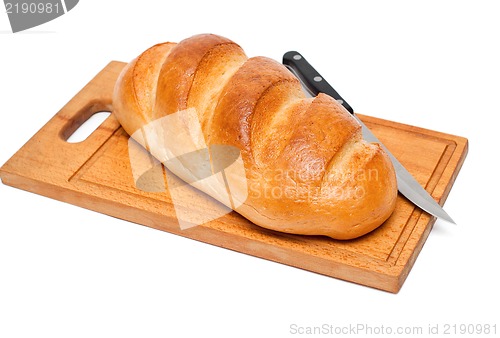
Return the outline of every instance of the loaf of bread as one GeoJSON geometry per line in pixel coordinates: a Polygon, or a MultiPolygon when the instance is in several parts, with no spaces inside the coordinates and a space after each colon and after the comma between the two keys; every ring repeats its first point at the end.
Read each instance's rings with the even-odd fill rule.
{"type": "Polygon", "coordinates": [[[218,200],[259,226],[276,231],[305,235],[324,235],[337,239],[351,239],[364,235],[381,225],[391,214],[396,206],[397,187],[394,169],[387,155],[378,144],[370,144],[363,140],[360,125],[337,101],[322,93],[314,98],[307,98],[295,76],[280,63],[265,57],[248,58],[239,45],[223,37],[210,34],[203,34],[188,38],[178,43],[162,43],[149,48],[125,67],[116,84],[113,101],[113,112],[125,131],[177,176],[218,200]],[[224,172],[222,184],[218,185],[207,179],[206,170],[213,172],[224,172]]]}

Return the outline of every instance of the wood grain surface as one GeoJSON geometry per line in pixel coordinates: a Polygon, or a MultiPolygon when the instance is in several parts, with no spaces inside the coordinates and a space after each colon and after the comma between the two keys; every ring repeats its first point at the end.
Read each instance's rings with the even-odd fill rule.
{"type": "MultiPolygon", "coordinates": [[[[258,227],[233,211],[213,221],[181,231],[165,179],[148,179],[147,175],[136,183],[130,164],[151,160],[142,151],[130,149],[129,138],[112,114],[85,140],[79,143],[69,143],[65,140],[91,115],[99,111],[112,111],[112,92],[115,81],[125,63],[112,61],[93,79],[9,160],[0,168],[0,177],[5,184],[129,221],[240,252],[329,276],[395,293],[400,290],[436,220],[399,195],[395,213],[380,228],[358,239],[347,241],[339,241],[319,236],[303,236],[280,233],[258,227]]],[[[467,155],[467,139],[461,137],[362,115],[358,115],[373,132],[442,206],[467,155]]],[[[181,194],[186,206],[194,208],[192,212],[219,214],[224,207],[213,199],[189,187],[184,187],[181,194]]],[[[160,165],[155,167],[149,164],[154,177],[165,177],[165,169],[160,165]]]]}

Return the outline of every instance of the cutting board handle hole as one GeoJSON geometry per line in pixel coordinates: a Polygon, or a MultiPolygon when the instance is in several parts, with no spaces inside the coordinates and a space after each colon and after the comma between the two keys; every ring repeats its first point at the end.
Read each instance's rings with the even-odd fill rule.
{"type": "Polygon", "coordinates": [[[72,134],[67,137],[66,141],[69,143],[77,143],[85,141],[96,129],[98,129],[101,124],[110,116],[111,112],[107,111],[99,111],[94,113],[75,130],[72,134]]]}

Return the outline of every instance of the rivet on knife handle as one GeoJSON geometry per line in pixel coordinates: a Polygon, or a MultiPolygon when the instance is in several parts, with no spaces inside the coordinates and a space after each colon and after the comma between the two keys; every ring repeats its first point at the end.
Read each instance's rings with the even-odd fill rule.
{"type": "Polygon", "coordinates": [[[337,100],[346,110],[352,114],[354,114],[354,112],[350,105],[336,92],[334,88],[330,86],[314,68],[305,60],[301,54],[295,51],[291,51],[284,54],[283,59],[283,64],[293,72],[301,81],[313,96],[317,95],[318,91],[326,94],[337,100]]]}

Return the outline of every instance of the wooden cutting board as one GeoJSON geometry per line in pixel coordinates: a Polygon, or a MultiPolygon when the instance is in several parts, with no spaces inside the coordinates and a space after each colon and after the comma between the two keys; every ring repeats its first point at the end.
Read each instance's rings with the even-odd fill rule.
{"type": "MultiPolygon", "coordinates": [[[[183,230],[179,226],[170,194],[166,188],[147,191],[137,188],[132,172],[128,146],[129,138],[112,114],[85,140],[79,143],[67,143],[67,138],[93,114],[99,111],[112,111],[112,93],[115,81],[125,62],[111,62],[14,155],[0,170],[0,177],[5,184],[133,222],[229,249],[325,275],[396,293],[400,290],[436,220],[399,195],[395,212],[380,228],[361,238],[348,241],[338,241],[326,237],[290,235],[260,228],[234,212],[202,225],[183,230]]],[[[444,203],[467,154],[467,139],[460,137],[366,116],[358,115],[362,120],[440,204],[444,203]]],[[[222,206],[206,195],[187,191],[184,196],[187,202],[206,212],[217,212],[222,206]]]]}

